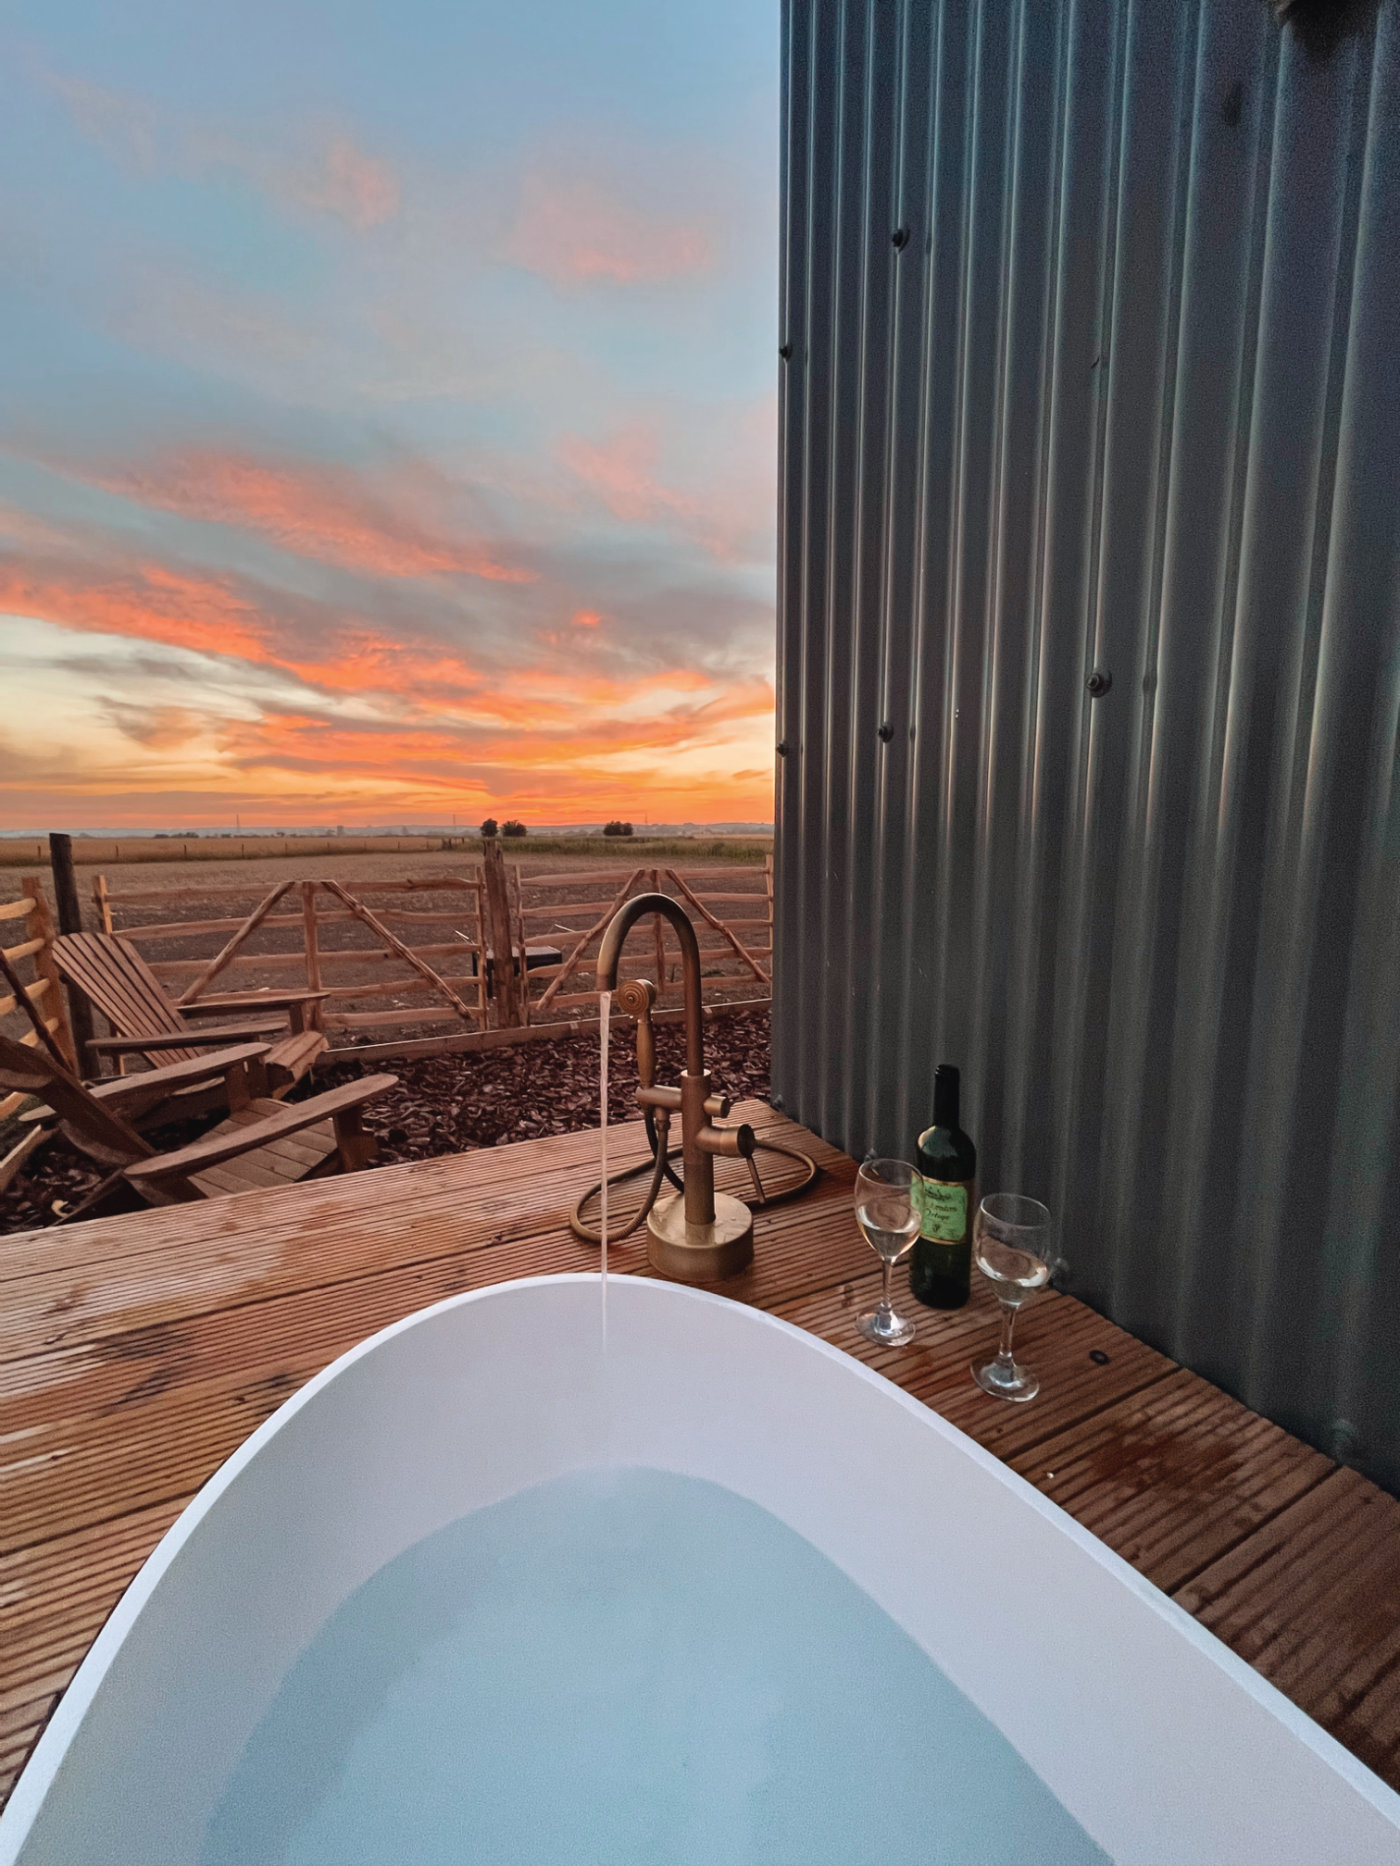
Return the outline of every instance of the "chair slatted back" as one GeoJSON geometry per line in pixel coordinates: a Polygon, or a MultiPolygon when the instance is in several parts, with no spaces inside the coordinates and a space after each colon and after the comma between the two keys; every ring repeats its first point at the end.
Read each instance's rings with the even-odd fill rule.
{"type": "Polygon", "coordinates": [[[55,1111],[61,1130],[72,1144],[100,1164],[116,1169],[153,1155],[153,1150],[126,1122],[106,1107],[46,1053],[0,1034],[0,1091],[36,1096],[55,1111]]]}
{"type": "MultiPolygon", "coordinates": [[[[106,1016],[118,1036],[134,1038],[175,1034],[191,1028],[186,1018],[172,1002],[148,964],[131,943],[117,935],[80,933],[62,935],[54,943],[54,954],[61,972],[106,1016]]],[[[157,1064],[192,1060],[207,1054],[207,1050],[194,1045],[188,1049],[163,1049],[147,1058],[157,1064]]]]}

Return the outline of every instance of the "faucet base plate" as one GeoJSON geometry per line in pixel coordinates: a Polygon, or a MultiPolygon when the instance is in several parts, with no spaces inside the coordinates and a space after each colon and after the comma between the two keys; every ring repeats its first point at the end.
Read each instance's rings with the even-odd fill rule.
{"type": "Polygon", "coordinates": [[[682,1194],[657,1203],[647,1218],[648,1260],[656,1271],[673,1279],[691,1283],[711,1282],[734,1276],[746,1268],[753,1258],[753,1216],[747,1205],[732,1196],[715,1193],[715,1222],[707,1225],[686,1224],[682,1194]]]}

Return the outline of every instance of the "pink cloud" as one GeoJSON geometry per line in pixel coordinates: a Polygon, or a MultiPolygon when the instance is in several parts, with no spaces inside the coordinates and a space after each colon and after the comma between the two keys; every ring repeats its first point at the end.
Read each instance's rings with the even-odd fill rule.
{"type": "Polygon", "coordinates": [[[148,173],[157,167],[157,125],[154,111],[142,100],[77,77],[53,75],[49,81],[66,105],[78,130],[116,162],[130,163],[148,173]]]}
{"type": "Polygon", "coordinates": [[[320,156],[320,172],[308,175],[296,197],[313,209],[335,214],[362,231],[392,217],[399,207],[399,189],[396,177],[387,164],[357,148],[347,136],[333,136],[320,156]]]}
{"type": "Polygon", "coordinates": [[[699,228],[675,223],[627,204],[588,180],[530,176],[524,181],[520,213],[504,247],[509,260],[560,285],[652,283],[699,274],[708,268],[712,259],[710,242],[699,228]]]}
{"type": "Polygon", "coordinates": [[[663,484],[657,474],[660,450],[657,436],[641,423],[632,423],[618,431],[610,440],[600,444],[567,435],[559,443],[558,452],[564,463],[599,497],[613,515],[627,522],[655,522],[670,519],[695,519],[701,511],[697,501],[663,484]]]}
{"type": "Polygon", "coordinates": [[[269,140],[255,141],[206,125],[182,124],[157,112],[146,100],[72,76],[51,74],[48,81],[64,102],[79,132],[113,159],[152,174],[162,169],[198,177],[220,169],[237,173],[276,203],[333,217],[363,232],[395,216],[400,204],[399,182],[388,162],[361,149],[344,130],[321,130],[302,137],[303,149],[295,154],[269,140]]]}
{"type": "Polygon", "coordinates": [[[770,561],[773,541],[769,520],[774,494],[772,467],[777,452],[764,444],[769,434],[767,397],[762,403],[729,411],[707,421],[690,411],[662,410],[659,420],[648,417],[630,419],[600,441],[565,433],[556,444],[556,457],[612,516],[627,523],[669,527],[684,534],[723,563],[770,561]]]}
{"type": "Polygon", "coordinates": [[[186,164],[200,172],[222,168],[237,173],[278,204],[337,218],[358,231],[366,231],[395,216],[401,203],[398,179],[388,163],[360,148],[345,132],[334,132],[314,141],[304,154],[291,156],[250,145],[228,135],[199,133],[186,139],[183,152],[186,164]]]}
{"type": "Polygon", "coordinates": [[[353,472],[333,466],[264,461],[245,454],[193,448],[164,456],[150,463],[102,469],[64,465],[63,470],[135,502],[197,520],[233,526],[258,533],[293,554],[384,577],[408,579],[454,573],[507,584],[533,582],[534,572],[502,562],[497,554],[472,541],[437,534],[400,511],[391,489],[372,488],[353,472]]]}

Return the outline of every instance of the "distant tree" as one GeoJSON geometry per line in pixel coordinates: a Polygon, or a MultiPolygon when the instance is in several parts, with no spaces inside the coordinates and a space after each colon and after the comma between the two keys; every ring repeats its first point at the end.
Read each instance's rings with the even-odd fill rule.
{"type": "Polygon", "coordinates": [[[481,833],[484,838],[495,838],[498,833],[498,824],[495,818],[489,817],[481,825],[481,833]]]}
{"type": "Polygon", "coordinates": [[[527,829],[523,822],[513,819],[509,819],[501,827],[501,834],[506,837],[523,837],[527,835],[527,829]]]}
{"type": "Polygon", "coordinates": [[[613,820],[604,825],[603,834],[607,837],[625,837],[634,835],[634,828],[631,822],[619,820],[613,820]]]}

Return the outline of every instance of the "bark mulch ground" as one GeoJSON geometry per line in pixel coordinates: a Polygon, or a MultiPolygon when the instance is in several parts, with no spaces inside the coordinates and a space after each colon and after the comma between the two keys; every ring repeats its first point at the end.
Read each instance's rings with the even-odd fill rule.
{"type": "MultiPolygon", "coordinates": [[[[344,1061],[320,1069],[305,1090],[312,1093],[380,1070],[399,1076],[397,1086],[365,1107],[365,1123],[381,1143],[377,1165],[393,1164],[598,1126],[599,1044],[594,1034],[536,1042],[492,1051],[361,1065],[344,1061]]],[[[58,1137],[48,1143],[0,1198],[0,1234],[49,1225],[99,1182],[99,1171],[58,1137]]],[[[770,1017],[767,1009],[717,1017],[705,1026],[706,1060],[718,1090],[736,1099],[769,1094],[770,1017]]],[[[615,1025],[610,1046],[610,1118],[614,1123],[634,1116],[637,1078],[630,1019],[615,1025]]],[[[675,1081],[683,1065],[683,1034],[678,1024],[657,1026],[658,1080],[675,1081]]],[[[179,1145],[211,1124],[207,1122],[149,1136],[160,1147],[179,1145]]]]}

